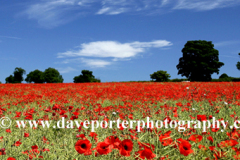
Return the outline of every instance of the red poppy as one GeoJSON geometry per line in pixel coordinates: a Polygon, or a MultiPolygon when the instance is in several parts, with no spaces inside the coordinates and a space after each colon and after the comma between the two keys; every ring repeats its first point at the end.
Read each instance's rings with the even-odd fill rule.
{"type": "Polygon", "coordinates": [[[102,155],[106,155],[112,151],[112,149],[109,143],[103,142],[99,142],[97,145],[96,149],[99,154],[102,155]]]}
{"type": "Polygon", "coordinates": [[[157,156],[153,153],[153,152],[155,148],[155,146],[151,144],[151,145],[148,143],[144,144],[140,142],[138,142],[140,150],[141,148],[145,148],[142,150],[137,151],[139,152],[134,153],[142,159],[146,159],[144,158],[148,159],[152,159],[157,156]]]}
{"type": "Polygon", "coordinates": [[[24,133],[24,137],[29,137],[29,133],[24,133]]]}
{"type": "Polygon", "coordinates": [[[170,138],[171,131],[170,131],[166,132],[166,133],[159,136],[159,141],[163,144],[161,145],[166,146],[170,145],[173,141],[171,137],[170,138]]]}
{"type": "Polygon", "coordinates": [[[11,157],[10,157],[6,160],[17,160],[15,158],[11,157]]]}
{"type": "Polygon", "coordinates": [[[1,148],[3,149],[0,149],[0,155],[6,155],[5,148],[1,148]]]}
{"type": "Polygon", "coordinates": [[[20,146],[22,143],[20,141],[19,139],[19,141],[15,142],[14,146],[20,146]]]}
{"type": "Polygon", "coordinates": [[[212,132],[216,132],[221,128],[216,128],[218,127],[216,123],[214,129],[212,124],[211,126],[211,130],[212,132]]]}
{"type": "Polygon", "coordinates": [[[180,153],[184,155],[184,156],[188,156],[189,154],[193,153],[193,150],[191,149],[191,145],[187,140],[179,139],[177,140],[181,142],[178,144],[180,153]]]}
{"type": "Polygon", "coordinates": [[[214,140],[213,140],[212,136],[210,136],[206,138],[213,143],[214,140]]]}
{"type": "Polygon", "coordinates": [[[202,140],[202,136],[201,135],[193,134],[195,135],[191,135],[189,138],[189,140],[190,140],[196,143],[200,142],[202,140]]]}
{"type": "Polygon", "coordinates": [[[133,142],[131,140],[127,139],[126,139],[122,141],[119,148],[119,151],[121,155],[128,157],[130,156],[130,152],[132,151],[133,147],[133,142]]]}
{"type": "Polygon", "coordinates": [[[145,150],[141,150],[135,153],[140,157],[138,158],[145,159],[145,158],[148,159],[152,159],[157,156],[152,152],[152,150],[148,148],[143,149],[145,150]]]}
{"type": "Polygon", "coordinates": [[[207,119],[206,115],[197,115],[197,120],[202,121],[206,121],[207,119]]]}
{"type": "Polygon", "coordinates": [[[235,140],[226,140],[221,142],[217,145],[222,148],[224,147],[228,147],[231,146],[232,147],[238,144],[239,143],[235,140]]]}
{"type": "Polygon", "coordinates": [[[79,154],[90,155],[92,154],[91,149],[92,144],[91,144],[89,140],[85,139],[86,140],[81,140],[81,139],[77,141],[75,145],[75,148],[76,150],[79,154]]]}
{"type": "Polygon", "coordinates": [[[118,140],[120,139],[116,136],[110,136],[108,137],[103,141],[111,146],[108,146],[112,149],[118,149],[121,142],[121,140],[118,140]]]}
{"type": "Polygon", "coordinates": [[[33,149],[31,150],[30,151],[30,152],[39,153],[41,152],[38,150],[38,146],[36,145],[35,145],[31,147],[33,149]]]}
{"type": "Polygon", "coordinates": [[[11,130],[10,129],[6,129],[6,132],[11,133],[11,130]]]}

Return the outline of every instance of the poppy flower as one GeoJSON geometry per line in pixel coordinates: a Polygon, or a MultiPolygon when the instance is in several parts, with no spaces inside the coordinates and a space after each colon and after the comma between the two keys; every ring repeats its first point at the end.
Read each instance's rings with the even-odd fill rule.
{"type": "Polygon", "coordinates": [[[92,154],[91,149],[92,144],[91,144],[89,140],[85,139],[86,140],[81,140],[81,139],[77,141],[75,145],[75,148],[76,150],[79,154],[90,155],[92,154]]]}
{"type": "Polygon", "coordinates": [[[184,155],[184,156],[188,156],[189,154],[193,153],[193,150],[191,149],[191,145],[187,140],[179,139],[177,140],[181,142],[178,144],[180,153],[184,155]]]}
{"type": "Polygon", "coordinates": [[[118,140],[120,139],[116,136],[110,136],[108,137],[103,141],[108,144],[109,144],[111,149],[118,149],[121,142],[121,140],[118,140]]]}
{"type": "Polygon", "coordinates": [[[122,141],[119,148],[119,151],[121,155],[128,157],[130,156],[130,152],[132,151],[133,147],[133,142],[131,140],[127,139],[126,139],[122,141]]]}
{"type": "Polygon", "coordinates": [[[202,121],[207,121],[207,119],[206,115],[197,115],[197,120],[202,121]]]}
{"type": "Polygon", "coordinates": [[[206,138],[213,143],[214,140],[213,140],[212,136],[210,136],[206,138]]]}
{"type": "Polygon", "coordinates": [[[3,149],[0,149],[0,155],[6,155],[5,148],[1,148],[3,149]]]}
{"type": "Polygon", "coordinates": [[[212,124],[211,126],[211,131],[213,132],[217,132],[220,128],[219,129],[217,125],[216,124],[214,128],[212,124]]]}
{"type": "Polygon", "coordinates": [[[31,147],[33,149],[31,150],[30,151],[30,152],[39,153],[41,152],[38,150],[38,146],[36,145],[35,145],[31,147]]]}
{"type": "Polygon", "coordinates": [[[109,143],[103,142],[99,142],[97,145],[96,149],[99,154],[102,155],[106,155],[112,151],[112,149],[109,143]]]}
{"type": "Polygon", "coordinates": [[[11,133],[11,130],[10,129],[6,129],[6,132],[11,133]]]}
{"type": "Polygon", "coordinates": [[[159,136],[159,141],[163,144],[161,145],[166,146],[170,145],[173,141],[171,137],[170,138],[171,131],[170,131],[166,132],[166,133],[159,136]]]}
{"type": "Polygon", "coordinates": [[[239,143],[235,140],[226,140],[221,142],[217,145],[222,148],[224,147],[228,147],[231,146],[232,147],[238,144],[239,143]]]}
{"type": "Polygon", "coordinates": [[[24,133],[24,137],[29,137],[29,133],[24,133]]]}
{"type": "Polygon", "coordinates": [[[6,160],[17,160],[15,158],[11,157],[10,157],[6,160]]]}
{"type": "Polygon", "coordinates": [[[153,152],[155,148],[155,146],[151,144],[147,143],[144,144],[140,142],[138,142],[139,146],[139,149],[142,149],[143,147],[143,150],[139,150],[139,151],[135,153],[139,158],[143,159],[147,158],[145,159],[152,159],[157,156],[153,153],[153,152]]]}
{"type": "Polygon", "coordinates": [[[20,146],[22,143],[20,141],[19,139],[19,141],[15,142],[14,146],[20,146]]]}
{"type": "Polygon", "coordinates": [[[156,156],[152,151],[150,148],[146,148],[143,150],[141,150],[135,153],[138,157],[139,155],[139,158],[143,159],[147,158],[145,159],[152,159],[156,157],[156,156]]]}
{"type": "Polygon", "coordinates": [[[195,135],[191,135],[189,138],[189,140],[195,142],[196,143],[201,141],[202,140],[202,136],[201,135],[193,134],[195,135]]]}

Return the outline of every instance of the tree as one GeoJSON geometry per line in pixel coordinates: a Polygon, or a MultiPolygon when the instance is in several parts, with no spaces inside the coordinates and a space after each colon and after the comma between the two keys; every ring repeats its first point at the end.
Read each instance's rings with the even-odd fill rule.
{"type": "Polygon", "coordinates": [[[24,80],[23,75],[27,73],[26,72],[24,69],[16,67],[13,73],[14,76],[11,75],[5,79],[6,81],[6,83],[20,83],[24,80]]]}
{"type": "Polygon", "coordinates": [[[11,74],[8,78],[7,76],[5,80],[6,82],[7,83],[14,83],[14,78],[11,74]]]}
{"type": "Polygon", "coordinates": [[[81,73],[83,73],[78,76],[75,76],[73,80],[74,80],[74,83],[78,83],[91,82],[101,82],[100,79],[96,79],[95,76],[92,75],[92,71],[86,70],[82,70],[81,73]]]}
{"type": "Polygon", "coordinates": [[[44,77],[44,73],[41,71],[37,69],[33,71],[32,71],[28,74],[27,75],[26,79],[25,80],[26,82],[31,83],[31,82],[38,83],[44,83],[45,81],[44,77]]]}
{"type": "Polygon", "coordinates": [[[168,71],[164,71],[160,70],[156,72],[155,72],[152,74],[150,74],[151,79],[153,79],[154,80],[155,78],[155,82],[165,82],[169,81],[170,76],[171,77],[167,72],[168,71]]]}
{"type": "Polygon", "coordinates": [[[219,56],[218,50],[214,49],[214,46],[211,41],[199,40],[195,40],[197,41],[189,41],[187,42],[182,50],[183,55],[184,56],[179,59],[179,64],[176,66],[178,70],[178,74],[182,74],[180,75],[188,78],[188,80],[195,81],[211,81],[211,76],[214,72],[215,73],[219,74],[219,68],[223,66],[225,64],[221,62],[219,62],[218,54],[219,56]]]}
{"type": "Polygon", "coordinates": [[[50,67],[44,71],[43,74],[45,81],[45,82],[50,83],[62,83],[63,81],[62,75],[60,75],[59,71],[53,68],[50,67]]]}
{"type": "MultiPolygon", "coordinates": [[[[240,62],[238,60],[236,67],[237,65],[237,69],[240,70],[240,62]]],[[[237,54],[240,56],[240,53],[237,54]]]]}
{"type": "Polygon", "coordinates": [[[230,77],[225,73],[223,73],[219,78],[219,79],[228,78],[230,77]]]}

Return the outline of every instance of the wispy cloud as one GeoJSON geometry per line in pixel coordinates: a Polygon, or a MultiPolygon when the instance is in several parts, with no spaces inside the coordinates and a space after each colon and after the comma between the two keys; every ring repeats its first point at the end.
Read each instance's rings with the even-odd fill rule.
{"type": "Polygon", "coordinates": [[[172,8],[175,9],[193,9],[202,11],[206,10],[210,10],[218,8],[223,8],[232,6],[240,4],[240,0],[178,0],[178,3],[172,8]]]}
{"type": "Polygon", "coordinates": [[[131,13],[146,14],[167,12],[175,10],[185,9],[190,10],[203,11],[215,9],[219,8],[230,7],[240,5],[240,0],[141,0],[143,1],[137,0],[39,0],[27,6],[23,13],[25,15],[30,19],[37,20],[40,25],[47,28],[52,28],[68,22],[77,18],[79,15],[88,14],[95,15],[93,14],[100,15],[104,14],[107,15],[115,15],[125,13],[131,13]]]}
{"type": "Polygon", "coordinates": [[[115,15],[126,12],[128,9],[126,8],[114,8],[106,7],[101,9],[95,14],[102,14],[115,15]]]}
{"type": "Polygon", "coordinates": [[[61,74],[66,73],[73,72],[71,71],[75,71],[77,70],[71,67],[66,67],[68,68],[57,68],[61,74]]]}
{"type": "Polygon", "coordinates": [[[235,56],[223,55],[219,55],[222,57],[235,58],[235,59],[240,57],[235,56]]]}
{"type": "Polygon", "coordinates": [[[213,45],[216,47],[220,47],[224,46],[233,45],[240,44],[240,41],[221,41],[223,42],[218,42],[213,45]]]}
{"type": "Polygon", "coordinates": [[[0,35],[0,37],[5,38],[12,39],[16,39],[20,40],[22,38],[10,36],[4,36],[0,35]]]}
{"type": "Polygon", "coordinates": [[[58,53],[58,58],[71,57],[77,57],[81,56],[92,57],[104,57],[123,58],[127,58],[134,57],[140,53],[144,52],[146,47],[147,48],[158,48],[170,46],[172,45],[172,43],[168,41],[164,40],[155,40],[157,41],[147,42],[138,42],[138,41],[130,43],[122,43],[114,41],[99,41],[81,44],[80,49],[75,51],[69,51],[61,53],[58,53]]]}
{"type": "Polygon", "coordinates": [[[74,19],[78,16],[75,12],[75,14],[71,14],[71,16],[69,16],[67,15],[77,9],[76,6],[85,6],[83,5],[87,3],[83,1],[82,0],[82,4],[81,1],[73,0],[43,0],[38,3],[29,5],[25,11],[21,14],[27,15],[28,18],[31,19],[37,20],[40,25],[47,28],[52,28],[68,22],[74,19]]]}

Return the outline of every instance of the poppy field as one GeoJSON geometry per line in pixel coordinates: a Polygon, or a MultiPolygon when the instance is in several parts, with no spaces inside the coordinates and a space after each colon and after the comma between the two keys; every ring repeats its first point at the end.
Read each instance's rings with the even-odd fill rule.
{"type": "Polygon", "coordinates": [[[77,160],[88,159],[131,159],[188,160],[192,159],[201,160],[234,159],[240,159],[240,120],[238,125],[240,110],[240,83],[236,82],[212,82],[200,83],[196,82],[162,83],[133,83],[82,83],[76,84],[70,83],[48,84],[0,84],[0,117],[8,117],[11,121],[11,125],[7,128],[0,128],[0,159],[16,160],[41,159],[77,160]],[[199,121],[201,124],[205,121],[213,122],[213,116],[217,120],[225,122],[214,128],[212,124],[203,132],[203,128],[198,128],[196,124],[192,124],[188,129],[186,124],[171,128],[153,126],[145,124],[141,126],[139,132],[135,123],[132,128],[127,128],[120,124],[120,128],[115,124],[111,127],[107,126],[95,128],[93,133],[89,124],[84,127],[83,120],[93,121],[92,120],[108,122],[112,120],[131,121],[143,120],[145,123],[148,116],[154,122],[168,120],[167,123],[174,121],[179,122],[179,120],[199,121]],[[56,123],[64,117],[66,121],[70,120],[79,122],[79,126],[74,125],[73,127],[66,126],[58,128],[54,127],[43,127],[42,121],[52,121],[52,125],[56,123]],[[37,121],[39,125],[31,127],[27,125],[27,121],[33,120],[37,121]],[[26,121],[25,127],[19,127],[17,121],[26,121]],[[178,130],[181,127],[187,127],[182,131],[178,130]]]}

